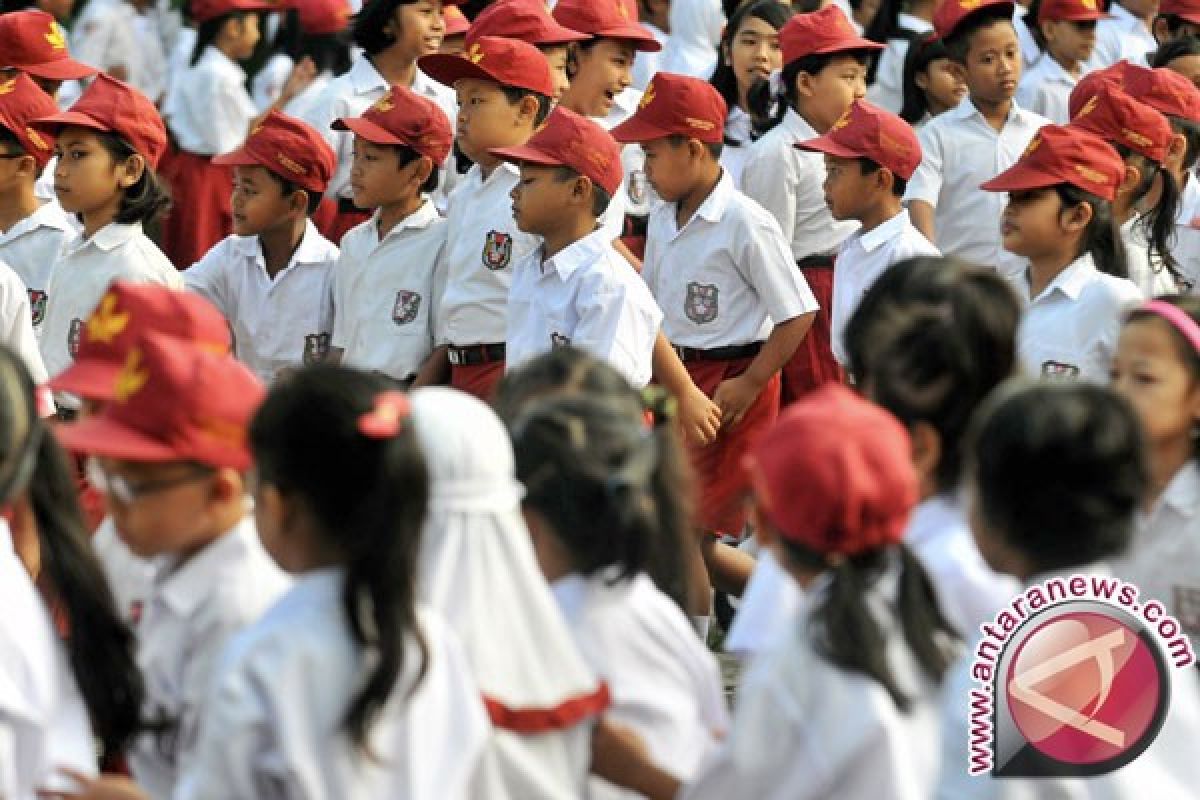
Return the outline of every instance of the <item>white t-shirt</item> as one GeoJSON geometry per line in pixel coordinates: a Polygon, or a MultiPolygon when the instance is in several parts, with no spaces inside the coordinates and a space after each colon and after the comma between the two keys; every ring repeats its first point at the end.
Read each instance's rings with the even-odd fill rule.
{"type": "Polygon", "coordinates": [[[1016,98],[1021,107],[1041,116],[1058,125],[1065,125],[1071,121],[1068,108],[1070,95],[1078,80],[1064,69],[1058,61],[1046,51],[1038,60],[1021,78],[1016,98]]]}
{"type": "Polygon", "coordinates": [[[1191,284],[1191,291],[1197,291],[1200,286],[1200,180],[1194,170],[1182,188],[1181,193],[1180,209],[1176,219],[1176,237],[1172,253],[1179,265],[1184,278],[1191,284]]]}
{"type": "Polygon", "coordinates": [[[240,146],[248,134],[251,122],[259,113],[245,86],[246,75],[243,69],[216,47],[209,45],[196,63],[175,78],[171,95],[163,110],[163,117],[179,148],[193,154],[209,156],[227,153],[240,146]]]}

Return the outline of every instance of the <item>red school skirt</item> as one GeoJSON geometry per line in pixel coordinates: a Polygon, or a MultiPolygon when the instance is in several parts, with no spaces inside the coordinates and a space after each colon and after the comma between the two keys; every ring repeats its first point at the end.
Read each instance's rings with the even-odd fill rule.
{"type": "Polygon", "coordinates": [[[799,266],[820,307],[810,329],[792,357],[781,370],[782,378],[781,407],[785,407],[822,385],[831,382],[846,383],[845,371],[832,354],[831,343],[831,314],[834,271],[832,258],[826,259],[815,257],[801,260],[799,266]]]}
{"type": "Polygon", "coordinates": [[[185,270],[201,259],[211,248],[232,232],[232,168],[212,164],[211,157],[186,152],[171,144],[160,163],[159,173],[170,188],[172,205],[162,224],[160,247],[178,270],[185,270]]]}
{"type": "Polygon", "coordinates": [[[312,217],[312,221],[322,235],[335,245],[339,245],[346,232],[371,218],[372,211],[356,209],[352,204],[345,200],[325,197],[312,217]]]}
{"type": "Polygon", "coordinates": [[[501,360],[481,364],[467,365],[451,365],[451,373],[450,386],[472,395],[490,405],[494,399],[497,386],[505,373],[505,361],[501,360]]]}
{"type": "MultiPolygon", "coordinates": [[[[745,501],[748,483],[742,463],[743,456],[776,421],[780,405],[781,379],[778,373],[771,378],[738,425],[731,429],[722,429],[714,442],[702,447],[687,440],[686,448],[696,479],[696,496],[702,499],[696,515],[696,522],[703,530],[714,533],[740,535],[747,521],[745,501]]],[[[708,361],[697,360],[685,362],[685,366],[696,386],[711,398],[722,381],[741,375],[753,360],[753,356],[734,360],[708,361]]]]}

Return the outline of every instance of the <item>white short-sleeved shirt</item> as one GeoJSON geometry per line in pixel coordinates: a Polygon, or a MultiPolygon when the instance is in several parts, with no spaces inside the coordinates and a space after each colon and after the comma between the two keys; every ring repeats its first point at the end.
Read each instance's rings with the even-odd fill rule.
{"type": "Polygon", "coordinates": [[[753,128],[751,116],[736,105],[729,109],[725,127],[725,143],[722,149],[720,160],[721,167],[733,178],[735,187],[741,189],[743,168],[747,157],[749,147],[753,140],[753,128]]]}
{"type": "Polygon", "coordinates": [[[59,770],[65,766],[91,776],[97,772],[94,742],[87,711],[68,662],[66,654],[41,595],[15,553],[8,523],[0,518],[0,603],[5,611],[0,617],[0,796],[17,800],[33,800],[37,788],[69,789],[72,782],[63,780],[59,770]]]}
{"type": "Polygon", "coordinates": [[[30,310],[29,295],[24,284],[14,271],[0,260],[0,340],[21,357],[35,384],[43,384],[48,378],[35,335],[30,310]]]}
{"type": "Polygon", "coordinates": [[[798,150],[795,143],[817,137],[817,132],[793,109],[789,108],[780,123],[748,148],[742,172],[742,191],[774,216],[791,248],[795,261],[814,255],[833,255],[845,239],[860,227],[857,221],[835,221],[825,201],[823,186],[826,174],[823,154],[798,150]]]}
{"type": "Polygon", "coordinates": [[[433,349],[437,315],[443,289],[442,256],[449,228],[428,199],[418,210],[394,226],[380,241],[378,230],[379,213],[347,232],[341,242],[341,250],[333,273],[334,319],[332,347],[342,349],[342,363],[362,369],[380,371],[400,381],[415,375],[433,349]]]}
{"type": "Polygon", "coordinates": [[[151,19],[139,13],[132,4],[121,0],[93,0],[85,5],[77,20],[73,23],[70,48],[72,57],[103,72],[109,72],[116,68],[123,68],[126,73],[126,81],[156,103],[161,99],[166,75],[166,57],[156,23],[151,19]]]}
{"type": "Polygon", "coordinates": [[[77,230],[59,204],[54,200],[43,203],[32,215],[21,220],[0,234],[0,259],[14,270],[27,288],[35,326],[39,329],[46,310],[46,293],[52,268],[67,242],[75,237],[77,230]]]}
{"type": "Polygon", "coordinates": [[[624,257],[615,251],[605,231],[599,229],[545,260],[541,246],[515,266],[508,302],[506,366],[511,369],[556,347],[573,345],[609,363],[637,387],[646,386],[652,375],[652,351],[663,316],[647,286],[624,257]]]}
{"type": "Polygon", "coordinates": [[[1085,63],[1085,72],[1103,69],[1123,59],[1141,66],[1148,66],[1147,56],[1159,47],[1151,32],[1143,21],[1130,13],[1119,1],[1110,3],[1107,10],[1109,17],[1098,21],[1096,29],[1096,42],[1092,57],[1085,63]]]}
{"type": "Polygon", "coordinates": [[[1016,96],[1016,100],[1021,107],[1041,116],[1058,125],[1065,125],[1071,121],[1068,107],[1070,95],[1078,80],[1064,69],[1060,63],[1047,51],[1038,60],[1021,78],[1016,96]]]}
{"type": "Polygon", "coordinates": [[[235,355],[265,382],[271,382],[280,371],[321,360],[328,350],[334,321],[332,286],[334,265],[338,257],[338,248],[323,237],[309,219],[302,239],[287,266],[272,278],[268,274],[258,237],[231,235],[217,244],[183,274],[187,286],[207,298],[224,314],[232,329],[235,355]]]}
{"type": "MultiPolygon", "coordinates": [[[[867,101],[898,115],[903,106],[903,71],[904,63],[910,44],[910,40],[902,37],[896,37],[888,40],[879,60],[875,75],[875,81],[867,92],[867,101]]],[[[920,35],[933,30],[933,23],[905,12],[900,12],[897,18],[897,24],[900,29],[920,35]]]]}
{"type": "Polygon", "coordinates": [[[844,366],[848,360],[845,350],[844,334],[845,328],[863,296],[891,265],[908,258],[920,256],[939,256],[939,251],[912,224],[907,211],[903,209],[900,213],[868,232],[857,232],[846,240],[837,259],[833,282],[831,315],[832,353],[844,366]]]}
{"type": "Polygon", "coordinates": [[[190,66],[175,79],[172,95],[163,110],[163,117],[179,148],[190,153],[206,156],[228,153],[242,144],[258,111],[245,86],[246,72],[216,47],[209,45],[194,66],[190,66]]]}
{"type": "Polygon", "coordinates": [[[513,217],[511,193],[519,178],[518,167],[502,162],[485,178],[479,164],[472,166],[450,198],[446,213],[448,228],[445,262],[446,287],[442,302],[438,342],[461,346],[504,342],[506,338],[507,304],[514,265],[528,257],[541,244],[540,237],[520,231],[513,217]]]}
{"type": "Polygon", "coordinates": [[[669,9],[670,36],[659,60],[659,71],[686,75],[705,80],[711,77],[717,62],[717,52],[726,21],[720,0],[673,0],[669,9]]]}
{"type": "Polygon", "coordinates": [[[358,754],[341,728],[346,711],[362,678],[365,660],[346,623],[342,600],[344,573],[337,568],[307,572],[257,623],[236,637],[226,652],[204,707],[196,753],[174,796],[176,800],[254,800],[265,797],[300,798],[307,800],[465,800],[490,730],[483,703],[453,633],[436,614],[419,606],[417,619],[427,652],[426,671],[411,694],[407,694],[419,666],[417,642],[410,636],[403,643],[402,671],[392,694],[369,730],[368,741],[374,759],[358,754]]]}
{"type": "Polygon", "coordinates": [[[1188,177],[1181,191],[1180,209],[1176,219],[1176,237],[1172,254],[1178,263],[1185,279],[1190,284],[1192,292],[1200,291],[1200,180],[1194,171],[1188,177]]]}
{"type": "Polygon", "coordinates": [[[1146,298],[1151,298],[1180,291],[1174,273],[1163,264],[1161,259],[1151,253],[1146,230],[1141,218],[1136,214],[1120,226],[1120,233],[1125,249],[1130,281],[1134,283],[1146,298]]]}
{"type": "Polygon", "coordinates": [[[245,518],[234,528],[178,566],[174,559],[161,562],[135,632],[138,640],[137,659],[145,680],[144,718],[172,720],[162,731],[141,734],[128,754],[132,775],[152,798],[170,798],[183,768],[188,765],[195,749],[198,718],[206,712],[207,692],[217,670],[220,655],[233,636],[256,621],[287,589],[290,583],[261,545],[252,518],[245,518]]]}
{"type": "Polygon", "coordinates": [[[1017,347],[1020,362],[1028,375],[1047,379],[1062,380],[1080,379],[1107,385],[1123,315],[1143,299],[1140,290],[1129,280],[1115,277],[1098,271],[1090,254],[1085,254],[1065,268],[1036,298],[1031,298],[1027,275],[1016,276],[1011,282],[1026,305],[1018,330],[1017,347]]]}
{"type": "MultiPolygon", "coordinates": [[[[623,176],[621,184],[608,208],[600,218],[600,225],[612,233],[611,239],[616,239],[623,232],[625,216],[646,217],[663,202],[646,177],[645,164],[645,153],[639,143],[622,144],[620,150],[623,176]]],[[[597,124],[609,131],[626,121],[637,112],[643,97],[642,90],[630,86],[615,97],[614,104],[607,117],[593,119],[597,124]]]]}
{"type": "Polygon", "coordinates": [[[787,242],[771,214],[734,188],[731,177],[724,173],[715,188],[681,229],[676,225],[676,203],[665,203],[651,215],[642,275],[664,314],[663,332],[675,346],[705,349],[746,344],[767,339],[774,325],[817,310],[817,302],[801,272],[795,267],[787,242]]]}
{"type": "MultiPolygon", "coordinates": [[[[632,71],[632,87],[644,91],[652,78],[661,68],[663,51],[654,52],[644,51],[637,51],[632,71]]],[[[659,44],[664,46],[664,51],[669,47],[670,35],[648,21],[640,21],[641,26],[650,31],[659,44]]]]}
{"type": "MultiPolygon", "coordinates": [[[[573,572],[552,584],[555,597],[584,659],[607,684],[613,701],[605,716],[637,731],[654,762],[670,766],[673,775],[684,781],[690,780],[730,725],[717,662],[678,606],[657,588],[645,573],[620,581],[607,569],[588,577],[573,572]]],[[[588,797],[592,800],[617,800],[642,796],[624,791],[598,778],[592,778],[588,797]]]]}
{"type": "Polygon", "coordinates": [[[1014,101],[1003,129],[998,132],[985,120],[968,97],[960,105],[937,116],[922,127],[918,134],[923,152],[922,162],[910,180],[905,197],[906,201],[922,200],[934,206],[935,243],[944,255],[995,268],[1002,275],[1011,276],[1024,270],[1024,261],[1004,250],[1001,243],[1000,221],[1007,199],[1006,193],[982,191],[979,186],[1015,164],[1046,119],[1021,108],[1014,101]]]}
{"type": "Polygon", "coordinates": [[[46,291],[46,309],[39,340],[43,358],[48,374],[53,377],[72,364],[84,321],[96,307],[113,280],[119,279],[137,283],[154,283],[182,289],[183,281],[179,273],[153,242],[144,233],[140,223],[127,224],[111,223],[96,231],[89,239],[79,235],[65,244],[61,255],[54,265],[46,291]]]}
{"type": "Polygon", "coordinates": [[[113,593],[118,612],[125,621],[134,625],[140,620],[146,601],[154,586],[155,564],[153,560],[141,558],[132,552],[119,537],[112,516],[107,514],[102,520],[90,539],[91,545],[113,593]]]}

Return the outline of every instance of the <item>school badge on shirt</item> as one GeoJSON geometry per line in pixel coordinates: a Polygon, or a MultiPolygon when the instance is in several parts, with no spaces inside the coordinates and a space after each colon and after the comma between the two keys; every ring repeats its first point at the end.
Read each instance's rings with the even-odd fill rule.
{"type": "Polygon", "coordinates": [[[69,354],[73,360],[77,356],[80,345],[84,323],[82,319],[76,318],[71,320],[68,331],[67,340],[67,346],[69,354]]]}
{"type": "Polygon", "coordinates": [[[487,235],[482,255],[483,265],[493,271],[501,270],[508,266],[511,259],[513,243],[512,235],[492,230],[487,235]]]}
{"type": "Polygon", "coordinates": [[[716,285],[703,284],[692,282],[687,284],[687,292],[684,307],[685,313],[689,320],[697,324],[704,324],[712,322],[718,317],[719,309],[718,303],[719,291],[716,285]]]}
{"type": "Polygon", "coordinates": [[[32,324],[36,326],[40,325],[44,319],[48,296],[44,290],[36,289],[28,289],[28,296],[32,318],[32,324]]]}
{"type": "Polygon", "coordinates": [[[555,349],[569,346],[571,343],[571,338],[553,331],[550,336],[552,348],[555,349]]]}
{"type": "Polygon", "coordinates": [[[417,317],[420,309],[421,297],[418,293],[401,289],[397,293],[392,313],[393,322],[397,325],[405,325],[413,322],[417,317]]]}
{"type": "Polygon", "coordinates": [[[1041,371],[1041,376],[1043,379],[1064,381],[1077,379],[1080,374],[1080,367],[1071,364],[1050,360],[1042,362],[1041,371]]]}
{"type": "Polygon", "coordinates": [[[327,354],[330,346],[331,338],[331,334],[327,333],[305,335],[303,362],[306,365],[311,365],[322,362],[327,354]]]}

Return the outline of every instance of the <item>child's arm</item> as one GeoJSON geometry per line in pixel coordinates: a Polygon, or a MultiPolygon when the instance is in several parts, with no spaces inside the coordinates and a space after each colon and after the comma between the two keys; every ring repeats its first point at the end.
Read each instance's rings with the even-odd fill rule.
{"type": "Polygon", "coordinates": [[[720,409],[722,427],[732,427],[737,425],[771,378],[784,366],[794,353],[811,326],[816,315],[815,311],[776,324],[761,350],[744,373],[736,377],[725,380],[716,389],[713,400],[720,409]]]}
{"type": "Polygon", "coordinates": [[[912,223],[924,236],[932,242],[935,234],[934,225],[935,208],[925,200],[911,200],[908,204],[908,209],[912,223]]]}
{"type": "Polygon", "coordinates": [[[410,388],[416,389],[425,386],[434,386],[448,384],[450,375],[450,364],[448,358],[448,345],[439,345],[434,349],[421,366],[410,388]]]}
{"type": "Polygon", "coordinates": [[[679,424],[690,441],[703,445],[714,441],[719,431],[721,414],[717,405],[695,385],[670,342],[660,329],[655,340],[653,355],[654,378],[677,399],[679,406],[679,424]]]}
{"type": "Polygon", "coordinates": [[[630,729],[602,717],[594,729],[591,742],[592,754],[591,772],[613,784],[634,791],[652,800],[674,800],[682,785],[680,781],[652,762],[641,739],[630,729]]]}
{"type": "Polygon", "coordinates": [[[922,160],[909,182],[904,197],[913,225],[931,242],[935,242],[935,211],[943,183],[943,161],[940,140],[926,128],[918,133],[922,149],[922,160]]]}

